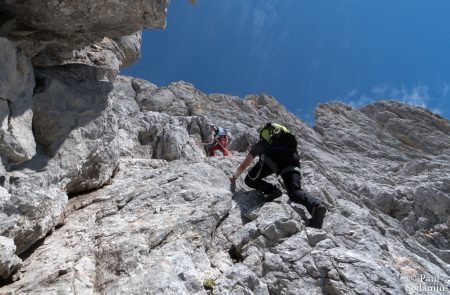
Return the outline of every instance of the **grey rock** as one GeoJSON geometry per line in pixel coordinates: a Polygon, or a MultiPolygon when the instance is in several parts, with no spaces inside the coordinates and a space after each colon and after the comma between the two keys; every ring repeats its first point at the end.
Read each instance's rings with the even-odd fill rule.
{"type": "Polygon", "coordinates": [[[1,214],[0,235],[13,239],[19,254],[23,252],[27,249],[36,241],[44,237],[55,227],[60,216],[62,214],[67,201],[67,195],[54,186],[38,189],[39,185],[38,180],[23,175],[21,182],[17,181],[17,185],[12,186],[9,193],[3,189],[2,195],[0,207],[2,208],[1,214]]]}
{"type": "MultiPolygon", "coordinates": [[[[141,1],[131,4],[127,1],[106,1],[100,5],[94,0],[86,0],[74,2],[68,1],[53,2],[43,1],[34,2],[33,5],[13,0],[2,0],[0,4],[2,13],[11,16],[4,21],[10,24],[3,27],[4,32],[20,46],[30,56],[35,56],[36,64],[43,66],[61,65],[66,60],[89,58],[89,54],[83,52],[83,47],[92,45],[109,48],[103,43],[105,35],[116,44],[123,44],[127,47],[132,48],[120,39],[124,36],[129,36],[139,31],[143,28],[164,28],[166,20],[166,9],[168,5],[168,0],[141,1]]],[[[106,56],[111,50],[107,49],[102,53],[106,56]]],[[[128,58],[118,58],[128,64],[128,58]]],[[[119,48],[119,51],[128,52],[119,48]]],[[[130,56],[127,52],[125,55],[130,56]]]]}
{"type": "MultiPolygon", "coordinates": [[[[304,188],[324,199],[330,208],[323,230],[304,228],[301,214],[302,206],[287,202],[286,195],[277,202],[265,203],[261,196],[245,187],[240,179],[232,200],[227,178],[244,158],[244,152],[228,158],[205,158],[199,141],[208,136],[208,123],[213,123],[237,127],[236,137],[257,133],[251,125],[246,125],[233,116],[221,120],[219,114],[215,119],[201,112],[216,96],[208,97],[192,90],[189,85],[178,83],[159,91],[157,86],[141,80],[120,76],[115,79],[112,92],[105,91],[105,108],[99,108],[96,119],[82,127],[98,137],[81,137],[77,126],[67,131],[60,146],[53,149],[60,162],[51,157],[45,169],[72,163],[69,147],[86,145],[82,153],[76,154],[77,163],[82,163],[111,178],[101,190],[71,199],[66,209],[65,225],[46,239],[46,248],[36,250],[26,262],[18,281],[1,289],[9,293],[20,288],[27,290],[101,293],[115,291],[119,292],[204,293],[203,283],[212,277],[216,285],[212,292],[216,294],[259,294],[276,293],[297,294],[307,288],[319,294],[326,291],[333,294],[372,293],[398,293],[405,289],[408,270],[400,267],[402,261],[409,261],[411,270],[425,269],[426,274],[439,274],[443,281],[447,275],[445,247],[448,230],[434,212],[445,216],[446,210],[426,203],[426,210],[415,206],[415,191],[433,194],[440,202],[445,201],[446,179],[441,177],[436,183],[429,180],[423,183],[437,186],[408,188],[406,183],[392,183],[404,177],[399,175],[388,180],[376,174],[358,174],[374,178],[369,182],[355,176],[348,168],[350,164],[362,171],[368,168],[352,161],[353,153],[342,156],[346,164],[340,165],[330,146],[323,152],[319,147],[328,137],[301,128],[294,131],[304,137],[301,147],[304,154],[304,188]],[[406,209],[387,215],[394,208],[415,208],[414,218],[426,218],[428,228],[436,228],[436,233],[430,241],[415,227],[408,231],[415,236],[405,246],[404,240],[409,236],[404,218],[406,209]],[[56,266],[43,273],[41,261],[47,261],[54,256],[51,263],[56,266]],[[189,111],[177,114],[171,107],[179,103],[189,111]],[[68,286],[74,276],[81,276],[83,284],[68,286]],[[113,156],[104,161],[98,157],[112,152],[113,156]],[[99,163],[110,163],[111,171],[99,163]],[[161,98],[161,92],[169,95],[167,100],[161,98]],[[110,127],[97,132],[106,123],[110,127]],[[150,282],[146,278],[150,276],[158,279],[150,282]],[[440,245],[427,249],[423,245],[440,245]]],[[[53,182],[70,191],[100,187],[94,176],[82,173],[83,168],[68,175],[67,169],[52,170],[57,177],[53,182]]],[[[238,113],[254,108],[228,97],[227,103],[238,113]]],[[[235,148],[239,149],[257,140],[256,136],[235,148]]],[[[387,160],[386,167],[393,167],[394,160],[387,160]]],[[[265,104],[273,101],[261,99],[265,104]]]]}
{"type": "Polygon", "coordinates": [[[15,254],[16,247],[15,246],[14,241],[6,237],[0,236],[0,276],[4,279],[8,279],[12,274],[20,269],[22,265],[22,260],[18,257],[15,254]]]}
{"type": "MultiPolygon", "coordinates": [[[[51,156],[46,165],[51,175],[50,183],[56,183],[65,178],[61,189],[74,193],[99,187],[105,183],[111,176],[115,168],[120,151],[116,148],[118,144],[118,117],[111,114],[112,100],[109,95],[112,89],[112,83],[97,80],[96,70],[85,66],[69,66],[38,71],[38,78],[40,82],[33,98],[34,114],[33,120],[36,142],[46,148],[46,152],[51,156]],[[54,159],[59,159],[57,163],[54,159]],[[78,82],[81,78],[82,82],[78,82]]],[[[34,169],[43,169],[34,160],[27,165],[34,169]]]]}
{"type": "Polygon", "coordinates": [[[386,135],[392,136],[391,138],[401,143],[404,147],[416,149],[435,155],[448,154],[450,147],[450,141],[447,135],[450,133],[450,128],[445,119],[434,114],[429,111],[422,108],[410,106],[392,102],[373,104],[366,107],[360,110],[384,129],[386,135]]]}
{"type": "Polygon", "coordinates": [[[172,115],[177,116],[188,115],[188,111],[186,106],[183,100],[179,100],[172,92],[169,88],[159,88],[151,92],[143,91],[138,92],[136,99],[142,111],[151,111],[162,112],[168,111],[172,115]]]}
{"type": "Polygon", "coordinates": [[[326,239],[327,237],[327,232],[313,228],[307,228],[306,231],[308,240],[312,246],[314,246],[319,242],[326,239]]]}
{"type": "Polygon", "coordinates": [[[140,28],[148,26],[164,27],[167,1],[148,1],[131,4],[125,1],[107,1],[100,6],[94,1],[87,0],[75,3],[39,1],[30,6],[22,1],[1,1],[0,33],[8,38],[0,37],[3,67],[0,76],[0,151],[0,233],[6,246],[0,251],[2,278],[14,281],[0,287],[0,293],[159,294],[302,294],[307,290],[312,294],[415,294],[410,288],[418,285],[422,277],[436,278],[435,286],[444,287],[449,279],[450,124],[448,120],[421,108],[385,101],[357,109],[337,103],[319,105],[316,111],[316,126],[310,129],[268,94],[255,94],[243,98],[222,94],[204,94],[189,83],[181,81],[162,87],[140,79],[117,76],[118,70],[139,58],[140,28]],[[266,202],[261,195],[245,186],[242,178],[231,188],[228,178],[244,158],[249,147],[258,140],[257,128],[267,122],[277,122],[285,125],[298,137],[302,168],[302,188],[323,200],[328,210],[322,230],[306,228],[303,221],[310,216],[302,205],[292,203],[285,194],[274,202],[266,202]],[[231,157],[205,157],[202,145],[210,136],[209,123],[229,128],[233,136],[231,157]],[[19,272],[20,262],[17,257],[21,253],[26,257],[19,272]]]}
{"type": "Polygon", "coordinates": [[[30,59],[23,54],[16,46],[13,42],[3,37],[0,37],[0,48],[1,52],[0,59],[2,66],[0,73],[0,98],[13,102],[23,99],[26,99],[31,97],[34,85],[34,80],[33,71],[30,59]]]}
{"type": "Polygon", "coordinates": [[[261,281],[256,275],[245,266],[241,264],[238,264],[225,273],[223,278],[219,281],[219,285],[215,294],[269,294],[266,284],[261,281]]]}
{"type": "Polygon", "coordinates": [[[401,293],[402,289],[399,285],[397,273],[393,273],[391,268],[384,267],[380,265],[375,266],[372,261],[354,251],[337,248],[328,251],[328,254],[333,261],[333,265],[336,269],[341,279],[345,283],[347,287],[357,293],[371,293],[375,294],[384,292],[396,294],[401,293]]]}
{"type": "Polygon", "coordinates": [[[268,272],[273,271],[287,272],[289,270],[288,269],[282,258],[277,254],[272,253],[270,252],[266,252],[264,258],[264,270],[268,272]]]}
{"type": "Polygon", "coordinates": [[[137,61],[140,56],[141,36],[141,30],[128,36],[122,36],[112,39],[105,36],[101,41],[86,46],[67,54],[55,55],[55,52],[37,54],[33,59],[33,65],[43,67],[66,65],[72,65],[76,64],[89,66],[97,69],[99,79],[108,80],[112,82],[120,69],[129,65],[137,61]]]}
{"type": "Polygon", "coordinates": [[[31,109],[32,102],[31,101],[34,85],[34,78],[33,69],[29,58],[17,49],[15,44],[0,36],[0,64],[2,64],[0,71],[0,153],[12,162],[19,162],[31,159],[36,152],[36,146],[33,135],[31,122],[32,122],[33,113],[31,109]]]}
{"type": "Polygon", "coordinates": [[[36,141],[47,148],[50,153],[55,153],[60,147],[72,130],[90,123],[102,115],[102,112],[106,110],[108,103],[108,94],[112,89],[112,85],[107,82],[98,81],[96,75],[97,71],[89,67],[81,66],[68,66],[63,68],[45,69],[37,72],[37,79],[40,81],[33,97],[34,114],[33,123],[35,127],[36,141]]]}
{"type": "Polygon", "coordinates": [[[42,249],[33,252],[23,268],[28,270],[20,274],[20,280],[2,289],[7,292],[22,288],[22,292],[48,292],[53,289],[63,292],[120,292],[127,290],[137,293],[150,291],[159,292],[196,293],[203,290],[203,280],[212,272],[209,259],[205,248],[210,245],[213,231],[223,218],[231,206],[231,195],[227,189],[228,183],[221,171],[204,162],[174,161],[169,163],[161,160],[130,160],[122,160],[118,173],[113,183],[105,188],[106,195],[96,192],[71,199],[67,207],[65,225],[45,239],[45,243],[50,251],[42,249]],[[81,275],[88,284],[68,285],[66,283],[81,275]],[[184,195],[188,192],[194,192],[197,198],[185,200],[184,195]],[[203,186],[215,188],[208,192],[198,193],[203,186]],[[35,277],[37,269],[40,273],[39,278],[35,277]],[[137,191],[130,187],[141,187],[137,191]],[[137,231],[128,231],[133,227],[137,231]],[[152,276],[152,280],[144,279],[152,276]],[[50,268],[48,264],[56,266],[50,268]]]}

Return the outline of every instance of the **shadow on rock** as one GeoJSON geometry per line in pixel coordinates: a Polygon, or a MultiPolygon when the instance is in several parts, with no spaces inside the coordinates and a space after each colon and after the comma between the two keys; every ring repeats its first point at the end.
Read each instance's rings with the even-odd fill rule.
{"type": "Polygon", "coordinates": [[[291,206],[291,207],[300,217],[304,221],[306,222],[310,219],[306,212],[306,208],[299,204],[291,202],[285,194],[279,198],[272,200],[265,198],[258,190],[236,192],[232,182],[230,189],[233,193],[233,199],[239,207],[241,217],[243,222],[247,223],[258,218],[256,213],[265,203],[269,202],[284,203],[291,206]]]}
{"type": "Polygon", "coordinates": [[[247,192],[244,191],[240,192],[235,192],[233,195],[233,200],[235,201],[239,208],[242,220],[245,223],[249,222],[253,220],[257,217],[254,213],[266,203],[266,201],[262,195],[258,191],[255,190],[247,192]]]}

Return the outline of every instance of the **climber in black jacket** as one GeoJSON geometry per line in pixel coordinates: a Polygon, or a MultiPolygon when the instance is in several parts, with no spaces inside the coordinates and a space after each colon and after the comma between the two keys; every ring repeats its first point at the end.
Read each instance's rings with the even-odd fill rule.
{"type": "Polygon", "coordinates": [[[297,150],[297,142],[294,136],[289,132],[287,128],[279,124],[273,123],[269,123],[259,129],[260,139],[257,143],[253,145],[249,153],[237,169],[234,175],[230,176],[230,181],[234,182],[245,170],[252,162],[256,155],[260,157],[259,162],[250,169],[245,179],[245,184],[250,187],[260,190],[265,195],[268,200],[272,200],[281,196],[282,192],[275,186],[262,179],[274,173],[281,175],[289,197],[294,203],[298,203],[304,205],[312,217],[307,221],[307,226],[321,228],[326,212],[326,208],[318,198],[306,192],[301,189],[301,180],[299,156],[297,150]]]}

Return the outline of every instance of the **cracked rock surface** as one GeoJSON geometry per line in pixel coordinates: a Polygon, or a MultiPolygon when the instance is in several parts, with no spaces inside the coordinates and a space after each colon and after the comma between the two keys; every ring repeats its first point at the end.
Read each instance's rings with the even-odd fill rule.
{"type": "MultiPolygon", "coordinates": [[[[313,130],[291,115],[271,97],[264,95],[239,98],[203,94],[188,83],[178,82],[163,88],[139,79],[117,76],[111,90],[96,88],[103,104],[91,123],[56,133],[60,144],[48,146],[49,158],[44,170],[37,174],[31,172],[37,160],[8,173],[15,181],[10,186],[10,192],[17,186],[25,187],[24,179],[38,179],[72,193],[62,215],[54,214],[45,238],[22,255],[23,266],[0,291],[7,293],[103,293],[222,294],[300,294],[306,289],[315,294],[417,294],[411,289],[421,282],[410,278],[424,276],[437,279],[436,286],[444,286],[450,270],[448,254],[448,166],[447,141],[442,136],[450,122],[424,111],[416,124],[427,126],[440,140],[433,151],[404,145],[386,127],[373,119],[380,108],[399,115],[422,110],[391,102],[381,102],[359,110],[338,104],[321,105],[318,109],[318,124],[313,130]],[[322,231],[305,227],[304,220],[309,216],[303,206],[291,203],[286,195],[267,203],[261,195],[245,186],[240,178],[233,193],[227,178],[245,157],[245,149],[257,140],[255,128],[266,120],[277,121],[290,127],[299,138],[304,189],[320,197],[329,209],[322,231]],[[206,158],[200,145],[208,136],[208,124],[212,122],[230,128],[234,139],[232,156],[206,158]],[[73,162],[74,156],[81,161],[80,172],[71,174],[60,168],[73,162]],[[210,107],[212,100],[234,111],[217,112],[210,107]],[[110,157],[103,160],[90,151],[98,146],[110,157]],[[356,145],[346,146],[347,137],[351,137],[356,145]],[[83,147],[78,154],[70,153],[76,146],[83,147]],[[101,172],[110,178],[98,182],[101,172]],[[359,131],[370,123],[371,131],[359,131]],[[241,120],[248,113],[254,120],[241,120]],[[206,282],[214,282],[213,287],[206,287],[206,282]]],[[[59,87],[73,89],[74,80],[62,80],[50,72],[40,72],[48,79],[58,79],[59,87]]],[[[46,87],[37,95],[51,99],[52,87],[46,87]]],[[[20,236],[16,235],[15,245],[20,245],[20,236]]],[[[51,107],[38,112],[52,111],[51,107]]],[[[36,241],[42,234],[27,242],[36,241]]],[[[64,114],[64,108],[57,109],[64,114]]]]}
{"type": "MultiPolygon", "coordinates": [[[[222,94],[204,94],[190,83],[179,81],[162,87],[141,79],[117,75],[120,68],[139,58],[141,27],[165,27],[167,0],[137,1],[112,0],[104,1],[35,1],[32,6],[26,1],[0,0],[0,294],[431,294],[447,294],[450,269],[450,121],[422,108],[384,100],[358,109],[338,103],[319,104],[316,109],[316,123],[313,129],[290,113],[269,94],[253,94],[243,98],[222,94]],[[286,194],[271,202],[244,185],[242,176],[232,188],[228,179],[245,157],[250,146],[258,140],[257,128],[268,122],[278,122],[288,127],[298,138],[301,157],[302,188],[323,200],[328,210],[322,230],[304,227],[309,214],[302,205],[291,203],[286,194]],[[231,157],[206,157],[202,145],[210,135],[209,124],[219,125],[232,131],[231,157]]],[[[275,176],[268,179],[277,184],[275,176]]]]}
{"type": "Polygon", "coordinates": [[[26,223],[9,219],[4,232],[14,239],[24,264],[0,290],[6,293],[102,293],[223,294],[300,294],[306,289],[318,294],[416,294],[411,289],[421,281],[411,281],[412,276],[437,278],[436,286],[444,286],[450,270],[448,252],[449,231],[448,142],[442,135],[447,133],[449,122],[425,110],[391,102],[382,102],[357,110],[338,104],[320,105],[317,111],[318,123],[313,130],[291,115],[269,95],[249,96],[243,100],[234,97],[203,94],[188,83],[178,82],[163,88],[142,80],[120,76],[108,87],[94,87],[96,80],[78,82],[64,68],[38,72],[47,80],[34,99],[52,101],[53,93],[75,91],[73,97],[84,98],[83,93],[94,95],[89,104],[99,103],[99,107],[84,120],[70,113],[75,106],[83,110],[84,104],[60,107],[62,102],[46,103],[49,107],[37,109],[37,119],[57,110],[60,115],[36,122],[36,126],[58,120],[53,133],[36,136],[47,155],[46,163],[36,159],[6,172],[10,185],[3,198],[4,204],[23,204],[17,212],[37,207],[24,199],[17,203],[17,188],[32,190],[39,182],[26,182],[31,179],[53,186],[57,197],[59,188],[62,203],[48,202],[51,215],[44,210],[24,215],[26,223]],[[255,128],[267,121],[277,121],[290,127],[299,139],[302,158],[303,187],[323,200],[328,209],[323,230],[306,228],[304,222],[308,214],[303,206],[291,203],[286,195],[272,202],[267,202],[256,192],[246,187],[240,178],[233,193],[228,178],[246,155],[245,150],[257,140],[255,128]],[[435,144],[422,148],[398,140],[417,135],[407,133],[401,136],[374,119],[387,110],[398,117],[389,118],[400,122],[412,112],[421,112],[415,124],[440,139],[435,144]],[[208,125],[213,122],[231,129],[234,139],[231,157],[205,157],[200,143],[208,138],[208,125]],[[33,235],[18,229],[14,224],[32,224],[39,220],[42,230],[33,235]],[[65,127],[62,116],[77,118],[79,125],[65,127]],[[70,200],[65,204],[63,191],[70,191],[70,200]],[[223,111],[219,112],[211,107],[212,100],[223,111]],[[47,234],[45,238],[25,252],[32,244],[47,234]],[[34,172],[36,165],[44,169],[34,172]],[[204,287],[212,281],[214,286],[204,287]]]}

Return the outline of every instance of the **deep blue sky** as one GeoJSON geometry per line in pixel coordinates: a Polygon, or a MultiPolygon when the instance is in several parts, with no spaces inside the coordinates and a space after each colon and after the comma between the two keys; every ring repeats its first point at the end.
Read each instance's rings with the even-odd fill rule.
{"type": "Polygon", "coordinates": [[[313,124],[313,110],[317,103],[338,100],[356,107],[381,99],[393,99],[425,107],[445,117],[450,119],[450,0],[378,0],[374,1],[348,0],[198,0],[196,6],[191,6],[187,0],[172,0],[168,9],[166,30],[144,30],[141,58],[135,65],[123,70],[122,74],[143,78],[161,86],[180,80],[189,82],[204,93],[225,93],[243,97],[248,94],[263,92],[272,95],[292,112],[308,123],[313,124]]]}

